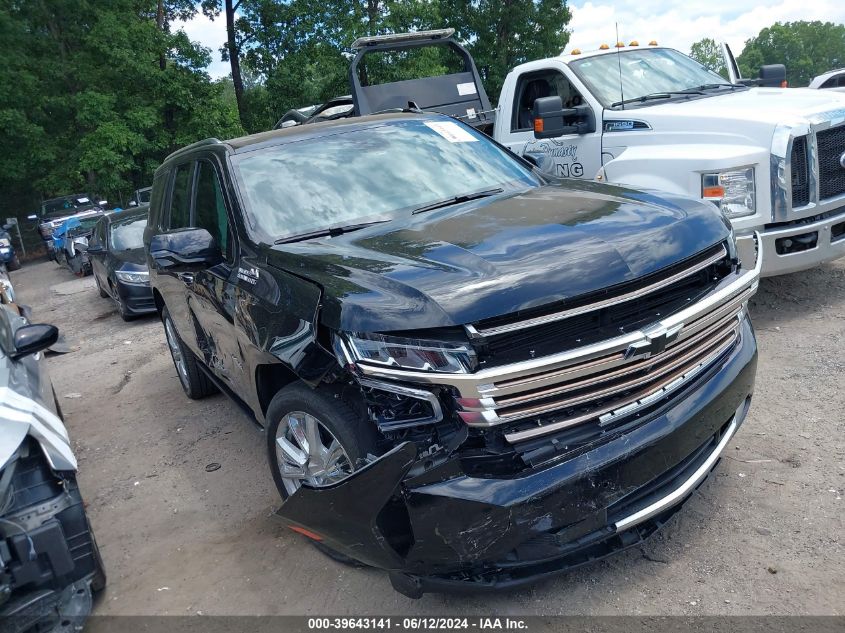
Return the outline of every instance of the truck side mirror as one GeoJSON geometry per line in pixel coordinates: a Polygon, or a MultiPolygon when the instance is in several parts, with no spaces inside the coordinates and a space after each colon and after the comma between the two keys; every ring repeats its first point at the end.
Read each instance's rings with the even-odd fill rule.
{"type": "Polygon", "coordinates": [[[192,228],[184,230],[153,235],[150,242],[149,251],[155,267],[159,270],[177,272],[199,271],[213,266],[223,261],[221,249],[214,238],[206,229],[198,228],[192,228]]]}
{"type": "Polygon", "coordinates": [[[564,109],[561,98],[556,96],[536,98],[533,106],[534,124],[534,137],[538,139],[553,138],[571,134],[587,134],[595,131],[595,120],[591,107],[586,104],[564,109]],[[568,125],[566,119],[570,121],[568,125]]]}
{"type": "Polygon", "coordinates": [[[759,70],[759,85],[763,87],[786,87],[786,70],[785,65],[781,64],[762,65],[759,70]]]}

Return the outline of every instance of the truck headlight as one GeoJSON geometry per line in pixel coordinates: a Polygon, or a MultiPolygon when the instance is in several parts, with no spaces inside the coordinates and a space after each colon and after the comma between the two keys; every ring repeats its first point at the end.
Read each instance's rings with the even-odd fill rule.
{"type": "Polygon", "coordinates": [[[474,350],[467,344],[460,344],[412,339],[372,333],[347,333],[345,337],[356,359],[365,361],[414,370],[449,373],[468,373],[477,369],[477,357],[474,350]]]}
{"type": "Polygon", "coordinates": [[[117,279],[126,283],[139,284],[145,284],[149,282],[149,273],[145,271],[116,271],[115,276],[116,274],[117,279]]]}
{"type": "Polygon", "coordinates": [[[736,218],[754,214],[756,210],[755,176],[753,167],[702,174],[702,199],[710,201],[717,205],[725,214],[729,218],[736,218]]]}

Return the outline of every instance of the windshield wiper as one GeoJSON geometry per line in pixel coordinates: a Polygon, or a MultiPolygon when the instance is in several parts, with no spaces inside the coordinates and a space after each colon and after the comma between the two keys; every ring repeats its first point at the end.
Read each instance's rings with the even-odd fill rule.
{"type": "Polygon", "coordinates": [[[503,188],[494,188],[486,190],[458,195],[418,207],[413,210],[411,214],[417,214],[469,201],[492,196],[503,192],[503,188]]]}
{"type": "Polygon", "coordinates": [[[333,237],[389,221],[385,219],[355,224],[331,227],[285,237],[278,239],[273,243],[276,245],[287,243],[303,241],[320,237],[333,237]]]}
{"type": "Polygon", "coordinates": [[[642,103],[650,100],[663,99],[669,99],[675,96],[703,95],[705,93],[697,88],[688,89],[679,91],[664,91],[650,94],[634,98],[627,99],[612,103],[610,107],[615,107],[632,103],[642,103]]]}
{"type": "Polygon", "coordinates": [[[745,88],[749,87],[743,84],[725,83],[708,83],[710,84],[705,84],[691,88],[688,90],[699,91],[716,89],[729,88],[733,89],[736,88],[745,88]]]}

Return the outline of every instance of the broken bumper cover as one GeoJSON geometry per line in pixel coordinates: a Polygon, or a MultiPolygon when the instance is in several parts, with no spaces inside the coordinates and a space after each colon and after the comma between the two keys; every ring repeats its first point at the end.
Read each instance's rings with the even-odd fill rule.
{"type": "Polygon", "coordinates": [[[465,474],[458,453],[420,473],[415,445],[404,443],[330,488],[302,488],[284,503],[278,513],[293,528],[300,528],[329,547],[369,565],[388,570],[395,589],[414,598],[428,591],[503,589],[535,581],[603,557],[637,543],[655,531],[684,502],[718,462],[720,454],[746,416],[753,388],[757,355],[756,344],[749,320],[744,316],[739,341],[725,357],[671,401],[628,432],[597,443],[587,449],[509,478],[484,478],[465,474]]]}

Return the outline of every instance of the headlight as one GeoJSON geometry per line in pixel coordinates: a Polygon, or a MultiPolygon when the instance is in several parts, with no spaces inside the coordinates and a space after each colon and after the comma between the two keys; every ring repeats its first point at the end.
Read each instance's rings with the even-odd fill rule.
{"type": "Polygon", "coordinates": [[[467,345],[405,338],[371,333],[348,333],[345,337],[356,359],[415,370],[450,373],[468,373],[477,369],[477,357],[473,349],[467,345]]]}
{"type": "Polygon", "coordinates": [[[145,284],[149,282],[149,273],[146,271],[134,271],[130,272],[126,271],[117,271],[115,274],[118,279],[126,283],[141,284],[145,284]]]}
{"type": "Polygon", "coordinates": [[[0,238],[0,247],[7,247],[11,246],[11,243],[9,239],[4,238],[0,238]]]}
{"type": "Polygon", "coordinates": [[[702,174],[702,199],[714,202],[725,214],[729,218],[736,218],[754,214],[756,210],[755,179],[753,166],[734,170],[702,174]]]}

